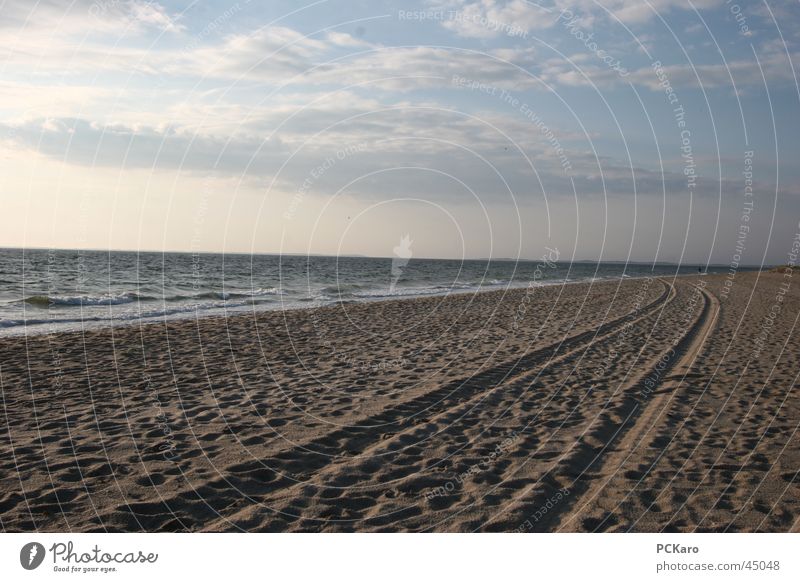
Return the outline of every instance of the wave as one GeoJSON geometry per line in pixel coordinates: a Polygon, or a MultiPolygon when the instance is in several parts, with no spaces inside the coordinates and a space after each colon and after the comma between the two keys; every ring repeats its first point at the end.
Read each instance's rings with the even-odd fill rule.
{"type": "Polygon", "coordinates": [[[440,295],[444,294],[442,288],[433,287],[428,288],[403,288],[391,290],[387,289],[382,289],[372,290],[355,293],[353,295],[358,298],[369,299],[403,297],[425,296],[430,295],[440,295]]]}
{"type": "Polygon", "coordinates": [[[110,325],[114,323],[130,324],[137,321],[150,322],[181,315],[191,316],[192,313],[207,315],[216,312],[220,315],[224,315],[228,311],[241,313],[244,308],[252,308],[256,302],[251,298],[237,302],[232,302],[225,300],[202,303],[178,305],[163,309],[133,310],[102,314],[83,313],[79,316],[65,316],[67,312],[62,312],[62,316],[54,316],[47,318],[37,318],[33,317],[6,319],[0,318],[0,328],[29,327],[37,327],[48,325],[54,330],[67,328],[78,329],[86,324],[99,324],[110,325]]]}
{"type": "Polygon", "coordinates": [[[446,295],[453,293],[476,292],[485,287],[506,286],[510,285],[510,281],[498,279],[493,279],[489,281],[463,282],[454,282],[447,284],[439,284],[421,287],[398,287],[391,291],[387,288],[371,289],[351,293],[353,297],[365,299],[390,298],[415,297],[417,296],[446,295]]]}
{"type": "Polygon", "coordinates": [[[220,300],[239,299],[256,298],[268,296],[273,296],[284,295],[283,291],[274,287],[268,288],[261,288],[249,291],[209,292],[205,292],[192,295],[176,295],[162,298],[166,301],[183,301],[201,299],[215,299],[220,300]]]}
{"type": "Polygon", "coordinates": [[[51,296],[47,295],[35,295],[25,298],[23,302],[36,307],[61,306],[92,306],[115,305],[130,303],[141,300],[141,297],[135,293],[122,293],[115,295],[110,294],[98,295],[79,295],[75,296],[55,295],[51,296]]]}
{"type": "Polygon", "coordinates": [[[353,284],[349,283],[347,284],[341,284],[326,286],[319,289],[319,294],[326,296],[342,296],[353,295],[359,291],[367,288],[367,286],[360,284],[353,284]]]}
{"type": "Polygon", "coordinates": [[[159,301],[170,302],[193,301],[207,299],[217,300],[242,299],[254,299],[282,295],[282,291],[273,287],[246,291],[215,292],[211,291],[193,294],[160,295],[145,295],[133,292],[125,292],[117,294],[104,294],[94,295],[88,294],[71,296],[67,295],[35,295],[24,298],[22,302],[37,307],[100,306],[120,305],[138,302],[159,301]]]}

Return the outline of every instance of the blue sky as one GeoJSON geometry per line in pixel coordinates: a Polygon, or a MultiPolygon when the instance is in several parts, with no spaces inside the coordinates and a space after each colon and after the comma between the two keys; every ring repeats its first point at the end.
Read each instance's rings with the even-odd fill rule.
{"type": "Polygon", "coordinates": [[[798,2],[701,0],[619,0],[368,2],[150,2],[127,0],[49,2],[7,2],[0,7],[0,146],[2,154],[0,245],[254,252],[309,252],[387,255],[403,234],[412,234],[415,256],[468,257],[538,257],[545,246],[560,248],[563,257],[729,263],[744,243],[743,263],[784,263],[800,221],[798,152],[800,99],[795,69],[800,31],[798,2]]]}

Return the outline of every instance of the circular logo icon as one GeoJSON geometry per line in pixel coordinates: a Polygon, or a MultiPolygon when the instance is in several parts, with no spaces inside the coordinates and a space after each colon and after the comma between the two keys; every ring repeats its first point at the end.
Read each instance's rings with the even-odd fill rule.
{"type": "Polygon", "coordinates": [[[27,570],[33,570],[40,566],[45,557],[45,549],[43,545],[37,542],[30,542],[23,546],[20,552],[20,562],[23,568],[27,570]]]}

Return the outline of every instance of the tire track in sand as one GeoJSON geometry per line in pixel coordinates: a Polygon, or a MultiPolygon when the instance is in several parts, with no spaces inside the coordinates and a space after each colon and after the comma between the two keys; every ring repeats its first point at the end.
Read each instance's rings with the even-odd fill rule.
{"type": "MultiPolygon", "coordinates": [[[[455,380],[418,396],[389,407],[349,427],[343,427],[325,434],[309,442],[280,452],[269,458],[251,460],[225,467],[219,478],[203,489],[218,494],[222,487],[232,490],[252,503],[256,503],[273,494],[283,495],[290,488],[306,485],[320,471],[346,457],[346,462],[350,462],[375,445],[400,436],[405,430],[417,428],[431,416],[417,418],[422,412],[437,416],[447,413],[457,406],[483,396],[494,389],[526,376],[557,357],[583,349],[595,342],[598,335],[615,333],[627,325],[653,314],[674,298],[675,287],[662,279],[656,279],[664,288],[657,298],[639,309],[581,332],[534,350],[523,356],[478,372],[468,378],[455,380]]],[[[215,516],[215,523],[206,525],[204,529],[231,528],[226,519],[215,516]]],[[[227,500],[218,510],[222,511],[231,501],[227,500]]]]}
{"type": "MultiPolygon", "coordinates": [[[[606,516],[597,523],[584,524],[584,519],[605,488],[642,444],[664,413],[665,405],[681,387],[714,328],[719,317],[720,307],[719,300],[701,286],[695,285],[695,289],[702,295],[704,302],[702,311],[694,324],[677,344],[675,351],[677,356],[670,361],[661,374],[645,405],[638,408],[639,412],[632,424],[614,437],[618,442],[613,449],[607,448],[608,453],[599,459],[598,472],[592,475],[587,489],[565,506],[563,510],[553,515],[552,530],[570,532],[602,529],[612,516],[606,516]]],[[[640,384],[644,378],[638,377],[626,387],[633,388],[640,384]]],[[[655,368],[651,367],[644,379],[655,373],[655,368]]]]}
{"type": "MultiPolygon", "coordinates": [[[[660,370],[651,396],[645,403],[634,397],[634,390],[654,374],[669,349],[661,350],[662,357],[651,359],[641,372],[618,388],[617,392],[623,396],[621,404],[607,408],[598,414],[593,427],[587,431],[589,438],[577,444],[567,457],[550,470],[544,476],[515,495],[498,516],[485,524],[481,529],[491,531],[506,531],[519,528],[538,531],[585,531],[586,526],[578,521],[588,504],[599,495],[640,440],[646,435],[672,391],[679,387],[682,379],[677,373],[686,374],[713,328],[719,312],[719,302],[701,287],[694,285],[696,291],[703,300],[703,308],[686,333],[670,347],[674,354],[660,370]],[[570,494],[562,499],[533,524],[529,520],[546,501],[547,493],[562,490],[564,481],[569,481],[570,494]],[[613,419],[624,418],[621,423],[613,419]]],[[[603,520],[589,530],[602,526],[603,520]]],[[[615,516],[605,516],[613,520],[615,516]]]]}
{"type": "MultiPolygon", "coordinates": [[[[423,419],[401,419],[398,429],[388,434],[370,429],[369,439],[363,439],[355,452],[349,447],[350,455],[343,459],[335,454],[328,459],[308,459],[312,462],[322,462],[321,466],[305,464],[305,480],[282,480],[281,487],[265,488],[264,493],[267,497],[260,500],[261,504],[296,498],[304,487],[357,490],[358,486],[341,477],[352,470],[351,463],[360,458],[373,459],[380,456],[397,454],[405,446],[418,445],[444,432],[452,425],[458,425],[473,409],[490,405],[492,397],[508,398],[508,390],[522,392],[530,383],[525,380],[554,363],[560,362],[598,342],[607,340],[626,328],[652,316],[674,300],[676,293],[674,285],[657,278],[665,289],[657,299],[638,310],[530,353],[516,361],[525,361],[525,367],[517,366],[510,362],[496,366],[474,376],[468,381],[461,380],[451,384],[465,385],[471,389],[468,395],[451,399],[443,399],[426,409],[433,414],[423,419]],[[426,427],[436,427],[444,417],[449,419],[441,430],[427,431],[426,427]],[[408,438],[421,433],[427,435],[420,441],[408,438]],[[347,485],[335,486],[338,481],[347,485]]],[[[405,417],[410,411],[408,406],[430,398],[432,394],[427,393],[421,397],[383,411],[371,420],[369,427],[375,430],[374,421],[379,417],[383,419],[388,411],[402,412],[405,417]]],[[[340,433],[348,433],[350,443],[357,426],[335,431],[316,440],[313,444],[324,442],[328,447],[340,441],[340,433]]],[[[225,527],[225,521],[236,520],[235,516],[218,520],[207,529],[225,527]]],[[[291,456],[294,462],[299,461],[297,450],[290,455],[280,454],[281,459],[291,456]]],[[[452,392],[454,388],[448,384],[434,392],[452,392]]],[[[375,489],[376,483],[369,483],[360,488],[375,489]]],[[[263,475],[264,461],[255,461],[251,465],[258,463],[263,475]]]]}

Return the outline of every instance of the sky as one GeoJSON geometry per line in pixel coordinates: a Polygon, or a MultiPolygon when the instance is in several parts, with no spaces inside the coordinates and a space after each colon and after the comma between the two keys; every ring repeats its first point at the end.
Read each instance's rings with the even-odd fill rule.
{"type": "Polygon", "coordinates": [[[552,0],[330,1],[146,2],[142,0],[0,1],[0,246],[206,252],[353,254],[387,257],[406,234],[416,257],[534,259],[555,248],[563,259],[762,264],[786,263],[800,228],[800,92],[795,64],[800,65],[800,4],[795,0],[552,0]]]}

